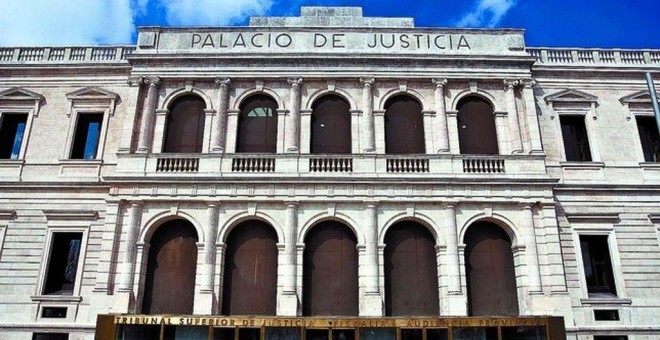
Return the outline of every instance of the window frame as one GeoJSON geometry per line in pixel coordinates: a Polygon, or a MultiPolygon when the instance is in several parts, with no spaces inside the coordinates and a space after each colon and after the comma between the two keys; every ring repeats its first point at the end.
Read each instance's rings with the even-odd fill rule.
{"type": "Polygon", "coordinates": [[[29,141],[34,119],[39,113],[43,96],[28,90],[17,88],[13,88],[0,92],[0,122],[3,115],[10,114],[27,114],[26,124],[19,152],[17,159],[1,159],[0,162],[23,162],[25,158],[28,142],[29,141]]]}
{"type": "MultiPolygon", "coordinates": [[[[645,158],[644,151],[642,144],[641,137],[639,133],[639,124],[637,118],[640,117],[646,117],[655,118],[655,115],[653,111],[639,110],[630,111],[631,115],[631,119],[633,120],[635,125],[634,132],[637,141],[636,145],[636,149],[638,157],[640,163],[653,164],[660,164],[660,159],[656,160],[655,162],[651,161],[647,161],[645,158]]],[[[660,129],[659,131],[659,139],[660,137],[660,129]]]]}
{"type": "Polygon", "coordinates": [[[105,144],[107,136],[107,127],[110,115],[107,109],[102,111],[98,107],[86,108],[77,107],[79,108],[73,108],[71,113],[68,115],[69,119],[69,125],[67,131],[67,142],[62,160],[86,162],[97,160],[102,160],[104,156],[105,144]],[[80,116],[86,114],[97,114],[102,115],[101,123],[101,127],[99,134],[96,153],[96,157],[91,159],[79,158],[72,158],[73,147],[75,142],[75,138],[78,130],[80,116]]]}
{"type": "Polygon", "coordinates": [[[562,147],[561,150],[562,154],[562,158],[565,162],[578,163],[585,163],[594,162],[595,158],[592,144],[593,144],[590,137],[589,128],[587,125],[587,115],[579,112],[565,112],[560,114],[558,119],[559,127],[559,132],[558,136],[562,143],[562,147]],[[563,126],[561,121],[563,117],[570,117],[572,118],[577,117],[581,117],[584,121],[585,132],[591,160],[568,160],[566,152],[566,142],[563,135],[563,126]]]}

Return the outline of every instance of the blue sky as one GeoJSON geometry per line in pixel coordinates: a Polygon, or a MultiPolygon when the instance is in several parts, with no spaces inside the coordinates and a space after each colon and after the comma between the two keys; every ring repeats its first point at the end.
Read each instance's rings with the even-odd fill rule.
{"type": "Polygon", "coordinates": [[[299,15],[300,6],[321,5],[348,6],[362,6],[365,16],[391,16],[414,17],[417,27],[509,27],[526,29],[527,46],[546,47],[660,48],[660,0],[411,0],[288,0],[25,0],[0,0],[0,46],[128,44],[135,43],[136,26],[246,25],[250,15],[286,16],[299,15]]]}

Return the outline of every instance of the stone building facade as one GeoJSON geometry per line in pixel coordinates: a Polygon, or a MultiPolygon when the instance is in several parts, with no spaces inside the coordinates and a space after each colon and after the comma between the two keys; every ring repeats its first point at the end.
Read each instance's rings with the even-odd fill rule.
{"type": "Polygon", "coordinates": [[[210,315],[342,316],[377,317],[396,315],[459,316],[478,315],[563,316],[569,339],[652,339],[660,336],[660,173],[657,128],[653,129],[651,103],[643,74],[660,70],[660,50],[547,49],[526,47],[522,30],[440,29],[415,27],[411,18],[364,18],[359,8],[303,8],[300,17],[252,18],[248,27],[189,28],[141,27],[136,46],[0,48],[0,285],[0,338],[29,340],[36,334],[69,334],[69,339],[92,339],[97,315],[115,313],[168,313],[170,307],[181,314],[210,315]],[[187,261],[188,274],[158,272],[159,253],[187,261]],[[256,283],[241,283],[237,276],[250,263],[256,283]],[[256,294],[267,310],[254,313],[248,292],[256,294]],[[262,259],[271,267],[253,264],[262,259]]]}

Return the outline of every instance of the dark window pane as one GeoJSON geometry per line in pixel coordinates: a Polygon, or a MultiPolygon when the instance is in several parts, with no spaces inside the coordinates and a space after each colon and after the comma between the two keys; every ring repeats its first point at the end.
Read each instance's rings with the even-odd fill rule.
{"type": "Polygon", "coordinates": [[[589,143],[585,123],[585,116],[561,116],[560,120],[565,151],[567,161],[592,161],[589,143]]]}
{"type": "Polygon", "coordinates": [[[213,331],[213,339],[216,340],[234,340],[234,335],[235,329],[233,328],[214,328],[213,331]]]}
{"type": "Polygon", "coordinates": [[[498,335],[497,328],[493,327],[483,328],[472,327],[468,328],[452,328],[452,335],[454,340],[498,340],[498,335]]]}
{"type": "Polygon", "coordinates": [[[0,159],[18,159],[24,135],[27,118],[27,114],[4,114],[1,116],[0,129],[0,159]]]}
{"type": "Polygon", "coordinates": [[[657,125],[655,117],[637,116],[636,119],[642,148],[644,155],[645,162],[660,162],[660,139],[657,125]]]}
{"type": "Polygon", "coordinates": [[[594,310],[594,317],[595,321],[616,321],[620,320],[618,310],[594,310]]]}
{"type": "Polygon", "coordinates": [[[590,297],[609,296],[616,296],[616,291],[608,243],[608,236],[604,235],[580,235],[580,244],[588,293],[590,297]]]}
{"type": "Polygon", "coordinates": [[[421,329],[403,329],[403,328],[399,331],[401,331],[401,340],[418,340],[423,338],[423,330],[421,329]]]}
{"type": "Polygon", "coordinates": [[[75,283],[81,243],[82,233],[54,233],[53,236],[50,257],[44,291],[44,294],[63,295],[72,295],[75,283]]]}
{"type": "Polygon", "coordinates": [[[239,335],[239,340],[260,340],[260,332],[261,330],[257,328],[245,328],[241,329],[238,329],[239,335]]]}
{"type": "Polygon", "coordinates": [[[426,329],[427,335],[427,340],[447,340],[448,338],[448,330],[446,329],[426,329]]]}
{"type": "Polygon", "coordinates": [[[60,333],[34,333],[32,337],[32,340],[68,340],[69,338],[68,334],[60,333]]]}
{"type": "Polygon", "coordinates": [[[502,327],[502,340],[546,340],[546,331],[544,327],[502,327]]]}
{"type": "Polygon", "coordinates": [[[332,332],[332,340],[354,340],[355,338],[355,330],[351,329],[333,329],[332,332]]]}
{"type": "Polygon", "coordinates": [[[617,335],[613,336],[594,336],[594,340],[628,340],[628,337],[623,335],[617,335]]]}
{"type": "Polygon", "coordinates": [[[396,340],[396,328],[360,328],[360,340],[396,340]]]}
{"type": "Polygon", "coordinates": [[[124,340],[151,340],[160,338],[160,333],[161,325],[122,325],[118,333],[117,339],[124,340]]]}
{"type": "Polygon", "coordinates": [[[72,159],[94,159],[96,158],[99,141],[101,126],[103,118],[103,114],[85,114],[78,114],[78,121],[77,121],[71,156],[72,159]]]}
{"type": "Polygon", "coordinates": [[[301,329],[299,328],[270,327],[266,327],[265,330],[265,340],[301,340],[301,329]]]}
{"type": "Polygon", "coordinates": [[[305,332],[305,340],[328,340],[329,338],[329,331],[326,329],[307,329],[305,332]]]}
{"type": "Polygon", "coordinates": [[[247,98],[241,105],[241,111],[238,118],[237,147],[236,152],[243,153],[275,153],[277,144],[277,103],[270,97],[263,95],[257,95],[247,98]]]}
{"type": "Polygon", "coordinates": [[[170,104],[163,151],[174,153],[200,153],[202,149],[205,115],[204,110],[206,106],[205,102],[197,96],[193,95],[187,95],[176,99],[171,105],[170,104]]]}
{"type": "Polygon", "coordinates": [[[493,108],[487,101],[475,96],[470,96],[460,100],[457,107],[459,112],[457,118],[459,138],[460,154],[499,154],[494,112],[493,108]]]}
{"type": "Polygon", "coordinates": [[[313,106],[313,112],[311,118],[311,145],[310,149],[311,153],[351,153],[351,116],[349,111],[350,106],[345,100],[338,96],[333,95],[329,95],[321,98],[316,101],[313,106]]]}
{"type": "Polygon", "coordinates": [[[425,153],[425,144],[422,108],[420,104],[414,99],[408,96],[403,95],[399,95],[388,100],[385,105],[385,146],[387,154],[421,154],[425,153]]]}

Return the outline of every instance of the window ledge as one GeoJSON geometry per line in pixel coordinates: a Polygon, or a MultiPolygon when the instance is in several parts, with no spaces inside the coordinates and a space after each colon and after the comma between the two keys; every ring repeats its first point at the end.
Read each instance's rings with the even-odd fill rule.
{"type": "Polygon", "coordinates": [[[96,164],[100,165],[104,162],[103,161],[102,159],[59,159],[59,163],[62,164],[73,165],[82,164],[87,165],[92,164],[96,164]]]}
{"type": "Polygon", "coordinates": [[[643,163],[639,163],[639,166],[644,169],[647,170],[660,171],[660,162],[641,162],[643,163]]]}
{"type": "Polygon", "coordinates": [[[604,168],[606,163],[602,162],[559,162],[560,166],[564,169],[569,170],[599,170],[604,168]]]}
{"type": "Polygon", "coordinates": [[[82,297],[81,296],[59,295],[36,295],[34,296],[30,296],[30,297],[32,301],[47,302],[63,302],[78,303],[82,301],[82,297]]]}
{"type": "Polygon", "coordinates": [[[584,298],[580,300],[581,304],[586,306],[601,305],[631,305],[633,300],[626,298],[622,298],[611,296],[613,297],[584,298]]]}
{"type": "Polygon", "coordinates": [[[0,165],[23,165],[24,163],[24,159],[0,159],[0,165]]]}

